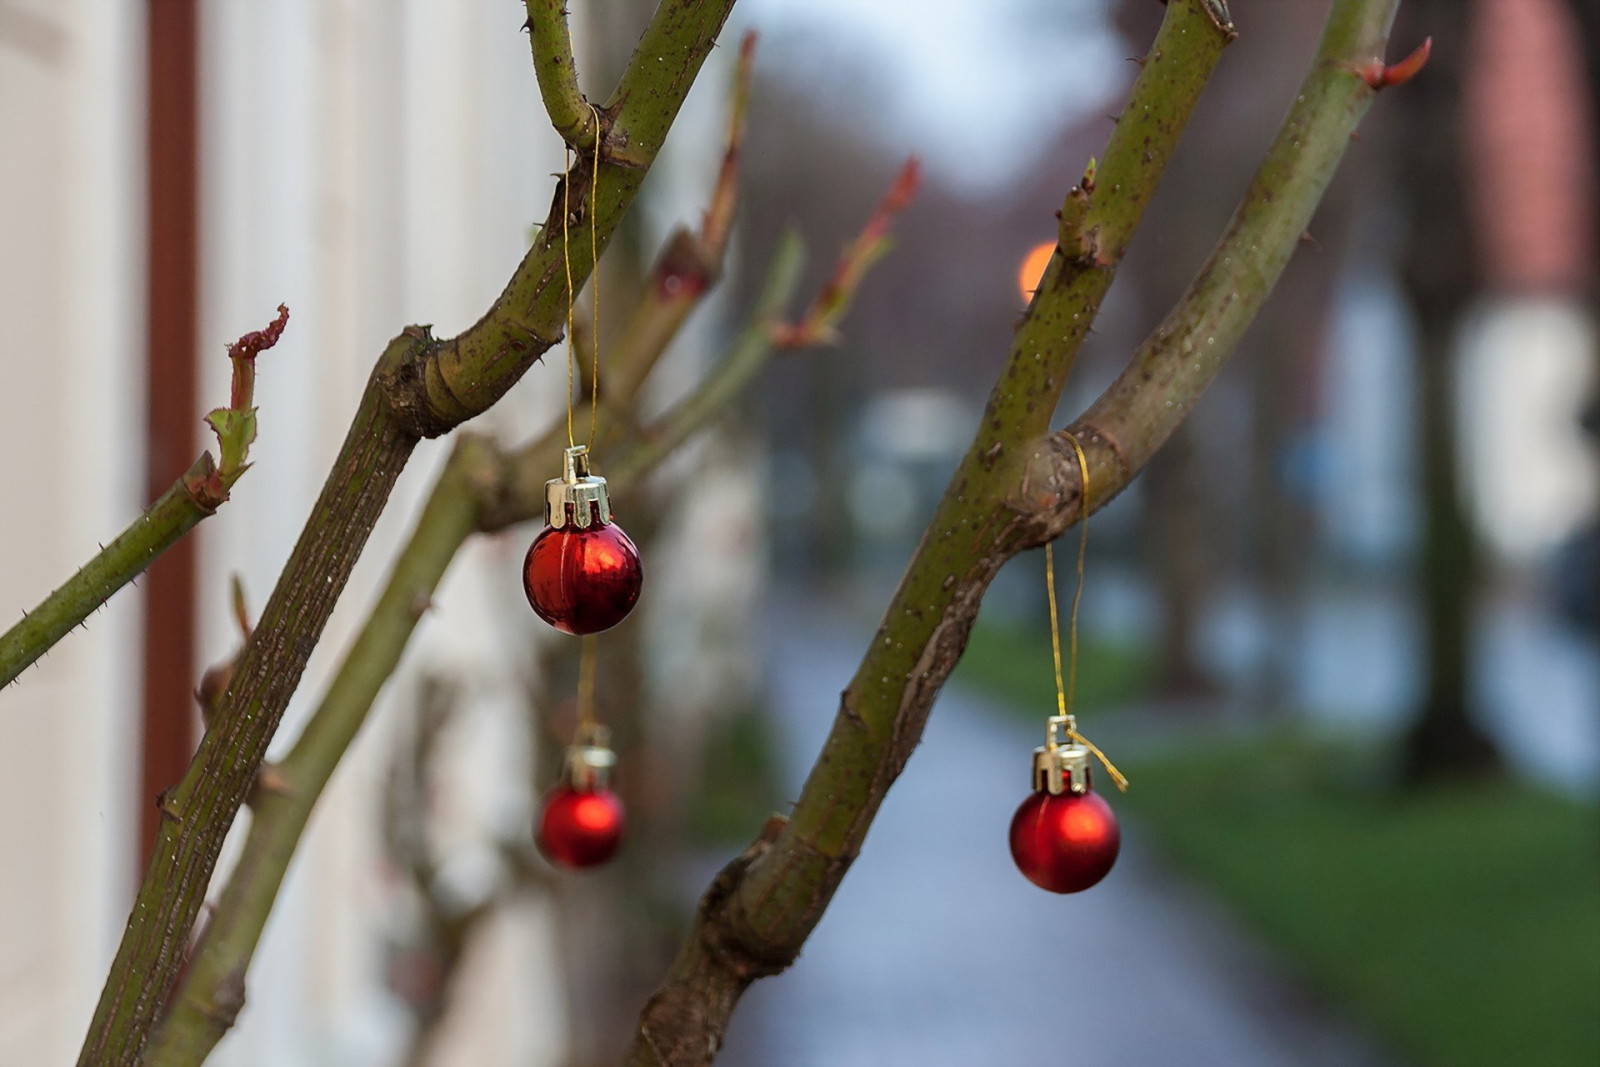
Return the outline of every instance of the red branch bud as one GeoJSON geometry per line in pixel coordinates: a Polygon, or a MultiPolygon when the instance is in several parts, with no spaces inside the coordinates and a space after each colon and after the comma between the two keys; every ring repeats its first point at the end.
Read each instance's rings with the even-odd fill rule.
{"type": "Polygon", "coordinates": [[[888,247],[887,236],[892,220],[912,201],[920,182],[920,164],[914,156],[905,161],[859,234],[841,255],[831,276],[798,323],[777,325],[773,329],[774,343],[781,348],[795,348],[830,342],[834,339],[834,325],[842,317],[862,278],[873,263],[888,247]]]}
{"type": "Polygon", "coordinates": [[[286,305],[280,304],[277,309],[278,315],[265,329],[246,333],[228,347],[228,354],[230,359],[244,358],[253,359],[261,352],[274,347],[280,338],[289,318],[289,310],[286,305]]]}
{"type": "Polygon", "coordinates": [[[1428,37],[1414,50],[1398,63],[1385,66],[1381,60],[1375,60],[1359,69],[1360,76],[1375,90],[1402,85],[1411,80],[1425,65],[1431,53],[1432,38],[1428,37]]]}
{"type": "Polygon", "coordinates": [[[289,319],[289,310],[286,305],[279,304],[277,317],[263,330],[246,333],[228,347],[228,355],[233,364],[230,403],[231,410],[242,411],[250,408],[253,402],[254,370],[254,360],[261,352],[274,347],[280,338],[289,319]]]}

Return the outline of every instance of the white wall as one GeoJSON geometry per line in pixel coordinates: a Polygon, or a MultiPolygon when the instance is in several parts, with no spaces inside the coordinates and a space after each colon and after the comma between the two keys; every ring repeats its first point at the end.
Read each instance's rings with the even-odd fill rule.
{"type": "MultiPolygon", "coordinates": [[[[230,573],[241,574],[252,611],[258,612],[307,515],[377,353],[404,324],[421,321],[448,335],[470,324],[499,292],[547,209],[562,151],[541,110],[518,5],[502,0],[206,0],[202,5],[202,280],[200,416],[227,395],[226,342],[269,321],[281,300],[293,310],[283,342],[260,360],[255,463],[227,506],[200,528],[200,663],[229,655],[236,641],[225,592],[230,573]]],[[[33,605],[142,506],[143,5],[126,0],[0,1],[0,318],[6,325],[0,409],[0,557],[26,564],[0,568],[0,612],[33,605]]],[[[408,1022],[384,991],[385,939],[392,933],[394,888],[377,855],[378,788],[418,670],[442,662],[471,685],[453,757],[470,771],[446,811],[463,828],[453,857],[468,882],[489,832],[526,818],[525,771],[514,737],[536,625],[522,603],[517,573],[528,530],[468,545],[416,637],[405,666],[319,808],[251,972],[245,1013],[212,1062],[234,1066],[390,1063],[408,1022]]],[[[132,889],[133,794],[139,603],[137,588],[126,591],[0,699],[0,856],[0,1064],[68,1062],[74,1057],[124,921],[132,889]]],[[[481,1065],[558,1063],[566,1034],[548,912],[536,900],[503,913],[468,968],[462,1002],[436,1062],[481,1065]]],[[[275,751],[294,739],[361,619],[447,446],[422,446],[373,537],[285,720],[275,751]]],[[[714,172],[729,48],[694,98],[657,179],[650,231],[697,219],[714,172]]],[[[559,351],[481,422],[510,442],[527,438],[557,412],[565,376],[559,351]]],[[[667,376],[675,393],[692,377],[693,356],[667,376]]],[[[716,349],[701,324],[698,363],[716,349]]]]}
{"type": "MultiPolygon", "coordinates": [[[[252,469],[229,504],[203,531],[202,659],[221,659],[233,641],[226,613],[226,575],[241,570],[253,609],[259,610],[331,464],[367,374],[385,343],[407,323],[431,323],[442,336],[469,326],[499,292],[525,249],[529,226],[544,217],[562,151],[543,116],[518,5],[495,1],[280,0],[269,5],[213,0],[204,6],[204,336],[213,341],[203,395],[222,395],[228,370],[220,346],[243,330],[258,327],[281,299],[294,313],[283,343],[260,361],[260,430],[252,469]]],[[[250,976],[248,1007],[214,1061],[227,1065],[388,1063],[406,1033],[406,1019],[384,992],[385,945],[395,901],[377,850],[379,788],[414,666],[386,694],[320,807],[250,976]]],[[[503,586],[517,591],[517,555],[483,544],[464,553],[416,641],[407,664],[444,654],[475,681],[470,720],[517,713],[515,664],[494,634],[506,607],[503,586]]],[[[539,911],[515,916],[496,957],[479,961],[501,998],[486,1005],[503,1023],[461,1034],[456,1055],[484,1064],[549,1062],[562,1037],[558,1002],[535,991],[551,951],[539,911]]],[[[280,732],[279,751],[296,735],[359,623],[447,447],[433,442],[418,450],[360,564],[280,732]]],[[[559,401],[556,359],[485,419],[513,441],[532,433],[559,401]]]]}
{"type": "MultiPolygon", "coordinates": [[[[5,324],[0,395],[0,597],[0,622],[6,625],[41,599],[136,515],[142,490],[142,125],[142,29],[136,6],[114,0],[8,0],[0,9],[0,321],[5,324]]],[[[0,1064],[71,1063],[126,916],[132,858],[133,747],[137,667],[138,593],[126,591],[0,696],[0,856],[0,1064]]]]}

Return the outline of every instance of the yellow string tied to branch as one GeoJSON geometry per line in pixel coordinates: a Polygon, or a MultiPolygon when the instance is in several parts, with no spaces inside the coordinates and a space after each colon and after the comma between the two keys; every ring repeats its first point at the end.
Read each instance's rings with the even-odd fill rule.
{"type": "MultiPolygon", "coordinates": [[[[591,412],[588,445],[592,451],[596,435],[598,413],[600,285],[598,263],[597,210],[598,183],[601,155],[602,123],[599,111],[593,104],[588,104],[595,126],[594,153],[591,169],[591,185],[586,212],[589,221],[591,254],[591,282],[593,293],[591,304],[591,412]]],[[[577,158],[568,147],[564,152],[566,174],[562,182],[562,250],[567,292],[566,323],[567,353],[567,393],[566,416],[568,447],[575,446],[574,419],[574,398],[577,358],[574,335],[574,311],[576,300],[570,254],[569,233],[571,211],[570,200],[570,178],[577,158]]]]}
{"type": "Polygon", "coordinates": [[[1074,712],[1078,651],[1078,621],[1085,574],[1089,504],[1089,473],[1086,455],[1077,438],[1069,431],[1066,435],[1075,452],[1080,479],[1080,533],[1076,562],[1076,579],[1068,622],[1068,651],[1066,681],[1063,685],[1062,658],[1052,541],[1045,545],[1046,581],[1050,617],[1054,674],[1058,703],[1058,714],[1067,720],[1067,737],[1090,751],[1104,767],[1119,791],[1125,792],[1129,784],[1127,779],[1095,744],[1078,731],[1074,712]]]}

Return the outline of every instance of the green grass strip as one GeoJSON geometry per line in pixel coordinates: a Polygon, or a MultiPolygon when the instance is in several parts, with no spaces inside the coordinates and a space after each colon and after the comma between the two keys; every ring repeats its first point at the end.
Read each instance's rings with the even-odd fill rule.
{"type": "Polygon", "coordinates": [[[1139,785],[1125,799],[1176,859],[1216,889],[1332,999],[1367,1021],[1401,1053],[1419,1063],[1444,1067],[1592,1067],[1600,1062],[1600,825],[1595,808],[1511,783],[1463,785],[1405,794],[1388,791],[1381,762],[1344,749],[1281,740],[1224,747],[1127,768],[1139,785]]]}

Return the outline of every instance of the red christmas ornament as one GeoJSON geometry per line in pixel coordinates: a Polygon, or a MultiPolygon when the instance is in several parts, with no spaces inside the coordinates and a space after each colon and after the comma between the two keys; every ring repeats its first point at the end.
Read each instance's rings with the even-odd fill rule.
{"type": "Polygon", "coordinates": [[[546,528],[535,538],[524,560],[523,585],[533,611],[555,628],[574,635],[593,634],[613,627],[628,615],[638,599],[642,583],[642,568],[637,548],[623,530],[612,521],[605,479],[590,475],[586,447],[580,445],[566,450],[563,477],[547,482],[546,528]]]}
{"type": "Polygon", "coordinates": [[[1010,823],[1010,848],[1019,870],[1037,886],[1055,893],[1072,893],[1088,889],[1103,879],[1113,866],[1120,848],[1120,831],[1115,815],[1105,800],[1092,791],[1054,795],[1041,791],[1026,797],[1010,823]]]}
{"type": "Polygon", "coordinates": [[[1009,841],[1013,859],[1022,873],[1038,887],[1057,893],[1081,892],[1100,882],[1112,868],[1120,849],[1120,828],[1110,805],[1090,788],[1089,749],[1076,743],[1057,745],[1054,733],[1056,720],[1052,720],[1049,744],[1034,751],[1034,793],[1024,800],[1010,823],[1009,841]]]}
{"type": "Polygon", "coordinates": [[[589,868],[608,862],[620,845],[625,825],[624,809],[619,797],[608,788],[609,771],[616,759],[610,748],[595,744],[576,744],[568,748],[563,781],[551,789],[542,800],[536,823],[535,841],[541,853],[553,864],[573,869],[589,868]]]}
{"type": "Polygon", "coordinates": [[[536,842],[541,853],[552,863],[568,868],[581,869],[603,864],[612,857],[620,845],[624,826],[624,811],[620,799],[608,789],[581,791],[563,783],[555,787],[544,798],[539,818],[536,842]]]}

